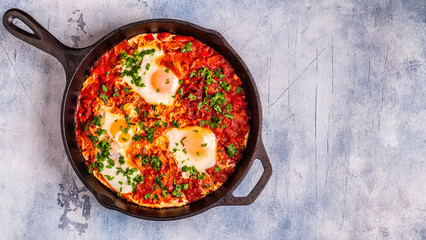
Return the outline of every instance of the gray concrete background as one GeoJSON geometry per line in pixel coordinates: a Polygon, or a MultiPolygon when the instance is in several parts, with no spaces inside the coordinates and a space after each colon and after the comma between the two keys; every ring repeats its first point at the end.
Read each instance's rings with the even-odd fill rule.
{"type": "MultiPolygon", "coordinates": [[[[426,62],[426,1],[359,1],[355,0],[307,1],[140,1],[134,0],[112,1],[57,1],[51,0],[29,1],[7,1],[0,2],[0,13],[16,6],[28,12],[65,44],[76,47],[87,46],[114,29],[128,23],[151,18],[175,18],[185,20],[221,32],[249,66],[260,92],[264,115],[263,138],[275,171],[269,183],[256,202],[248,206],[215,208],[192,218],[170,222],[155,222],[140,220],[103,208],[85,188],[76,176],[66,158],[61,140],[59,120],[60,103],[65,83],[65,74],[59,62],[45,53],[11,36],[4,28],[0,28],[0,239],[118,239],[121,235],[126,238],[173,239],[426,239],[426,100],[425,96],[426,62]]],[[[241,195],[248,194],[263,170],[258,161],[237,192],[241,195]]]]}

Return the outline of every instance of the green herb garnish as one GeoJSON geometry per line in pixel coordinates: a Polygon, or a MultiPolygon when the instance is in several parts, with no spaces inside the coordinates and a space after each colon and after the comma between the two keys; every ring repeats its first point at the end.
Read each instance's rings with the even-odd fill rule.
{"type": "Polygon", "coordinates": [[[197,97],[191,93],[188,95],[188,98],[191,100],[197,100],[197,97]]]}
{"type": "Polygon", "coordinates": [[[93,124],[97,126],[101,126],[102,118],[102,117],[103,116],[99,115],[94,117],[92,123],[93,121],[93,124]]]}
{"type": "Polygon", "coordinates": [[[100,97],[104,102],[105,104],[108,100],[108,96],[104,95],[106,94],[100,93],[99,95],[99,99],[100,97]]]}
{"type": "Polygon", "coordinates": [[[192,46],[192,42],[190,42],[184,45],[184,49],[181,50],[182,54],[183,53],[187,52],[186,53],[190,52],[193,48],[192,46]]]}
{"type": "Polygon", "coordinates": [[[177,121],[176,120],[172,120],[172,126],[175,128],[179,128],[179,125],[177,121]]]}
{"type": "Polygon", "coordinates": [[[232,144],[231,144],[227,146],[227,152],[229,156],[229,157],[233,157],[238,151],[236,147],[232,144]]]}
{"type": "Polygon", "coordinates": [[[103,92],[106,93],[108,92],[108,88],[103,84],[101,86],[103,92]]]}

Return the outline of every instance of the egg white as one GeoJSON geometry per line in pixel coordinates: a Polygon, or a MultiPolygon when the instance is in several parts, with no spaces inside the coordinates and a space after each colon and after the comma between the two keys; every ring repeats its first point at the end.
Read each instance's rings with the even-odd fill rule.
{"type": "MultiPolygon", "coordinates": [[[[142,78],[141,82],[146,86],[142,87],[139,87],[132,83],[132,78],[129,76],[124,76],[123,81],[129,84],[134,91],[144,98],[146,102],[156,105],[163,104],[168,106],[173,104],[175,99],[174,97],[179,87],[179,80],[170,70],[167,74],[169,80],[170,88],[169,92],[158,92],[156,87],[155,89],[151,83],[151,79],[156,71],[166,71],[166,68],[164,66],[160,66],[156,64],[156,59],[164,54],[163,50],[156,49],[153,55],[144,55],[139,72],[139,76],[142,78]],[[147,69],[147,65],[149,65],[148,71],[147,69]]],[[[139,50],[149,49],[153,49],[151,48],[140,48],[139,50]]]]}
{"type": "MultiPolygon", "coordinates": [[[[101,173],[113,189],[123,194],[131,192],[133,189],[131,185],[127,183],[127,178],[121,173],[117,173],[117,166],[125,170],[132,167],[127,164],[127,160],[125,152],[127,148],[132,140],[134,133],[131,127],[128,131],[127,136],[127,141],[120,141],[119,137],[122,136],[123,132],[119,131],[116,133],[112,133],[111,128],[117,121],[125,121],[125,117],[121,114],[111,113],[108,108],[104,107],[100,110],[100,113],[103,117],[101,128],[106,130],[106,134],[113,140],[110,142],[111,148],[109,151],[111,160],[114,160],[114,166],[111,168],[107,168],[107,162],[104,162],[104,167],[101,173]],[[119,162],[120,157],[124,157],[124,164],[119,162]],[[109,178],[105,177],[108,176],[109,178]]],[[[130,176],[132,180],[140,171],[136,171],[130,176]]],[[[105,137],[105,133],[99,137],[102,139],[105,137]]]]}
{"type": "MultiPolygon", "coordinates": [[[[199,172],[203,172],[207,169],[214,166],[216,163],[216,151],[217,141],[214,133],[209,129],[196,126],[192,127],[187,127],[178,129],[174,128],[165,133],[165,135],[169,140],[169,151],[171,151],[180,169],[184,166],[191,167],[195,167],[199,172]],[[190,148],[200,149],[201,153],[197,152],[196,153],[186,150],[190,148]],[[205,146],[197,146],[202,144],[205,146]]],[[[189,177],[188,172],[182,173],[185,178],[189,177]]]]}
{"type": "MultiPolygon", "coordinates": [[[[113,142],[111,148],[110,152],[110,156],[114,161],[114,166],[111,168],[104,167],[103,171],[101,173],[113,189],[123,194],[129,193],[133,191],[132,185],[127,183],[127,177],[126,177],[121,173],[117,173],[117,167],[119,167],[125,170],[128,168],[132,168],[127,164],[127,160],[124,154],[122,154],[122,148],[118,147],[117,143],[113,142]],[[125,160],[125,164],[121,164],[119,161],[120,156],[123,156],[125,160]],[[108,179],[105,175],[108,175],[109,177],[113,177],[112,179],[108,179]]],[[[139,175],[139,171],[135,171],[130,177],[132,180],[138,173],[139,175]]]]}
{"type": "MultiPolygon", "coordinates": [[[[119,138],[124,135],[122,131],[118,131],[116,134],[111,131],[111,127],[118,121],[122,122],[125,121],[125,117],[121,114],[117,114],[109,112],[107,108],[103,108],[103,115],[104,115],[102,123],[101,128],[106,130],[108,135],[110,136],[121,150],[119,151],[123,151],[125,150],[132,140],[132,138],[135,134],[131,128],[128,130],[126,138],[127,142],[119,138]]],[[[124,151],[122,154],[124,155],[124,151]]]]}

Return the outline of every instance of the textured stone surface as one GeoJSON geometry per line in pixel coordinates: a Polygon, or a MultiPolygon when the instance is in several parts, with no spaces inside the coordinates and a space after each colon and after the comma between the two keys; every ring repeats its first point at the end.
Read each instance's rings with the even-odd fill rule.
{"type": "MultiPolygon", "coordinates": [[[[262,100],[264,119],[263,138],[274,168],[274,174],[265,190],[252,205],[239,207],[218,207],[192,218],[170,222],[155,222],[140,220],[103,208],[83,186],[67,161],[60,136],[59,113],[65,75],[60,64],[52,57],[10,35],[4,28],[0,28],[0,199],[0,239],[86,239],[101,238],[106,239],[131,238],[136,235],[156,239],[218,238],[223,239],[295,239],[426,239],[426,83],[426,4],[424,0],[396,1],[278,1],[264,2],[252,1],[224,2],[202,1],[56,1],[52,0],[30,1],[5,1],[0,2],[1,13],[15,6],[28,12],[63,42],[74,47],[87,46],[114,29],[128,23],[149,18],[175,18],[185,20],[221,32],[246,62],[256,80],[262,100]]],[[[242,196],[250,190],[262,172],[260,164],[256,165],[237,192],[242,196]]]]}

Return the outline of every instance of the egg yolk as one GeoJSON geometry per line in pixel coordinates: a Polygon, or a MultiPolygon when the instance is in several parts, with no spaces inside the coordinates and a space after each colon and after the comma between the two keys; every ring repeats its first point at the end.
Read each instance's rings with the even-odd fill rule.
{"type": "Polygon", "coordinates": [[[170,93],[171,89],[171,82],[173,78],[173,74],[171,72],[167,72],[163,69],[157,69],[156,71],[152,73],[150,81],[152,88],[158,93],[165,94],[170,93]]]}
{"type": "Polygon", "coordinates": [[[184,144],[184,148],[186,149],[187,153],[193,156],[199,156],[203,155],[206,151],[207,146],[204,142],[204,136],[202,132],[200,131],[192,131],[188,133],[187,133],[183,140],[182,141],[184,144]]]}
{"type": "Polygon", "coordinates": [[[115,138],[116,138],[118,134],[118,142],[122,143],[126,142],[130,140],[130,135],[127,133],[122,132],[121,128],[126,129],[128,126],[127,122],[123,119],[118,119],[111,124],[110,131],[111,135],[115,138]]]}

